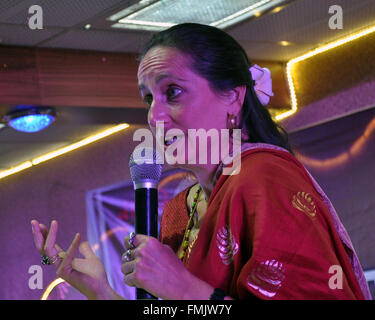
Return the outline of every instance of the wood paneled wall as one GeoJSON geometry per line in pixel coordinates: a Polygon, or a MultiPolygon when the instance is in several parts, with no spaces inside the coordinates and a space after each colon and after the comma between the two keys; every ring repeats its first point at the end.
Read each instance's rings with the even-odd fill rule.
{"type": "MultiPolygon", "coordinates": [[[[137,82],[137,75],[138,63],[136,59],[136,55],[128,54],[56,49],[31,48],[0,46],[0,104],[32,104],[56,106],[97,107],[118,107],[145,108],[138,93],[137,82]]],[[[283,63],[260,61],[255,63],[263,67],[268,67],[272,72],[274,91],[274,96],[271,100],[269,107],[274,108],[285,108],[289,103],[287,84],[284,76],[283,63]]]]}
{"type": "Polygon", "coordinates": [[[0,104],[20,104],[24,103],[44,105],[63,106],[124,107],[143,107],[138,91],[136,77],[138,64],[134,55],[70,50],[40,49],[9,47],[0,47],[0,104]]]}

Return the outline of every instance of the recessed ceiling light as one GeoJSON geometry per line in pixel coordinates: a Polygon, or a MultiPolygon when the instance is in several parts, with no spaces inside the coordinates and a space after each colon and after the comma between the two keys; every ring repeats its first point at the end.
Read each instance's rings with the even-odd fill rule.
{"type": "Polygon", "coordinates": [[[91,24],[87,24],[83,27],[88,30],[89,29],[91,28],[91,24]]]}
{"type": "Polygon", "coordinates": [[[109,17],[108,20],[117,22],[111,26],[115,28],[135,29],[140,30],[159,31],[180,23],[191,22],[199,23],[214,26],[220,28],[224,28],[252,17],[257,17],[263,12],[279,6],[288,0],[190,0],[179,1],[171,0],[143,0],[109,17]]]}
{"type": "Polygon", "coordinates": [[[286,41],[281,41],[278,43],[282,46],[289,46],[293,43],[286,41]]]}
{"type": "Polygon", "coordinates": [[[18,131],[29,133],[37,132],[42,130],[48,127],[55,119],[56,115],[54,109],[49,107],[45,107],[27,106],[21,105],[16,107],[6,114],[4,118],[7,122],[9,126],[18,131]]]}
{"type": "Polygon", "coordinates": [[[281,11],[284,7],[285,6],[279,6],[275,8],[270,12],[273,13],[277,13],[281,11]]]}

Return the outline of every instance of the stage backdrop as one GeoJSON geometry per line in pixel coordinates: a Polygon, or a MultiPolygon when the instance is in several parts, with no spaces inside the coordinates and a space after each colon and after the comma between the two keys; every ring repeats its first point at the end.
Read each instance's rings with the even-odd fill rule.
{"type": "MultiPolygon", "coordinates": [[[[120,184],[102,188],[88,192],[87,197],[87,229],[88,240],[94,251],[101,259],[105,266],[110,284],[118,293],[127,299],[135,299],[135,289],[124,285],[121,270],[121,256],[124,252],[123,238],[129,234],[134,228],[135,217],[134,212],[134,188],[131,180],[120,184]]],[[[178,193],[193,184],[195,180],[191,174],[185,171],[177,169],[163,172],[158,186],[159,214],[159,221],[165,205],[168,201],[178,193]]]]}
{"type": "Polygon", "coordinates": [[[375,108],[371,108],[364,111],[296,132],[290,134],[290,141],[294,147],[296,156],[316,179],[332,202],[341,220],[348,231],[369,283],[372,296],[375,297],[375,289],[374,285],[375,275],[375,164],[375,108]]]}

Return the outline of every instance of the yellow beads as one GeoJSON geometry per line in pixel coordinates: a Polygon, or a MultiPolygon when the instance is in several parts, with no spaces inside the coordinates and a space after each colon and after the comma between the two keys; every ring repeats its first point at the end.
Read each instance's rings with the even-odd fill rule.
{"type": "Polygon", "coordinates": [[[194,220],[193,220],[195,213],[196,215],[197,201],[198,200],[201,190],[201,186],[199,186],[193,198],[193,201],[191,211],[189,215],[189,219],[182,243],[182,250],[179,255],[179,259],[183,260],[185,256],[187,248],[189,247],[189,238],[191,230],[192,229],[194,225],[194,220]]]}

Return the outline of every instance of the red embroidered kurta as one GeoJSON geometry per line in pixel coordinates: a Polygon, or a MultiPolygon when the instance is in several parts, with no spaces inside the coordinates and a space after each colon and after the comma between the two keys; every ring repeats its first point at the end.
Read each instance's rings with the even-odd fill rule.
{"type": "MultiPolygon", "coordinates": [[[[236,175],[221,175],[214,188],[208,202],[207,210],[196,241],[184,262],[189,271],[212,286],[222,288],[230,297],[238,299],[247,299],[256,297],[262,299],[365,299],[344,244],[341,240],[329,211],[306,169],[290,154],[283,151],[258,148],[241,153],[241,172],[236,175]],[[342,289],[339,288],[342,279],[342,289]]],[[[160,241],[172,247],[176,253],[180,246],[188,219],[186,200],[188,188],[175,197],[166,205],[162,218],[160,230],[160,241]]]]}

